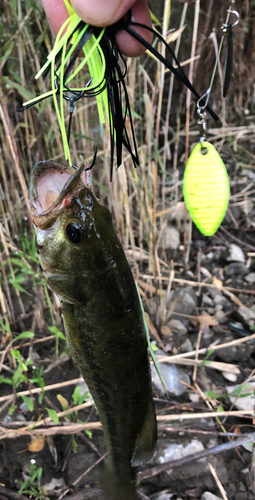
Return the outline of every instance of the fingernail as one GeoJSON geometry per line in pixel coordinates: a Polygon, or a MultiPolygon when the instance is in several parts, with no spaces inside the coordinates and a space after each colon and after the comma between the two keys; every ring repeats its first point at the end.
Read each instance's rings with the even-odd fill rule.
{"type": "Polygon", "coordinates": [[[121,3],[121,0],[73,0],[72,4],[76,12],[83,21],[92,25],[99,26],[103,26],[108,24],[112,24],[111,21],[119,7],[121,3]]]}

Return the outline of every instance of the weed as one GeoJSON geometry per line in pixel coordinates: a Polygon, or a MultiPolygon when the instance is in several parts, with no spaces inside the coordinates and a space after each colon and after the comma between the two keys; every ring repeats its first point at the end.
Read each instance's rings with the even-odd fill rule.
{"type": "Polygon", "coordinates": [[[42,467],[37,468],[34,459],[31,459],[31,466],[30,470],[29,475],[21,484],[21,488],[19,490],[19,494],[25,494],[29,495],[29,498],[33,498],[35,500],[48,500],[49,497],[47,495],[44,491],[41,485],[41,480],[43,471],[42,467]]]}

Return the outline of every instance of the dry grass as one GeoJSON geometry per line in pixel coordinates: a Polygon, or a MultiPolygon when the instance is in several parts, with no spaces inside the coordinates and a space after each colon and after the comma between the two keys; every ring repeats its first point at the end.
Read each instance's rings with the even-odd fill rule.
{"type": "MultiPolygon", "coordinates": [[[[74,114],[71,153],[74,164],[81,153],[89,163],[93,156],[95,144],[99,147],[97,164],[93,171],[95,192],[113,214],[117,230],[140,288],[147,309],[159,335],[172,310],[167,310],[164,298],[176,284],[193,286],[200,292],[203,287],[216,287],[210,275],[202,279],[197,273],[191,281],[181,278],[181,271],[189,261],[191,244],[197,233],[193,230],[182,200],[182,180],[180,175],[189,146],[198,140],[194,102],[169,74],[147,54],[140,60],[128,60],[127,84],[131,103],[136,113],[134,119],[141,166],[135,170],[128,155],[124,154],[123,164],[114,174],[111,184],[109,165],[110,154],[108,132],[99,126],[94,101],[80,101],[74,114]],[[167,224],[174,224],[180,231],[183,249],[171,263],[162,245],[162,234],[167,224]],[[150,298],[158,298],[156,315],[150,308],[150,298]],[[189,111],[185,122],[185,100],[189,111]]],[[[42,280],[38,266],[31,224],[28,197],[29,174],[34,163],[40,160],[63,158],[63,150],[53,105],[49,100],[20,114],[16,110],[23,101],[46,90],[46,84],[41,78],[36,83],[33,78],[44,60],[40,48],[49,51],[53,41],[42,11],[30,7],[29,1],[4,2],[1,17],[5,30],[1,30],[0,147],[0,252],[1,277],[0,281],[1,375],[6,376],[15,372],[17,361],[10,354],[11,349],[20,349],[27,356],[26,346],[47,340],[48,326],[60,326],[58,304],[42,280]],[[36,339],[13,346],[15,335],[28,330],[36,334],[36,339]]],[[[254,70],[255,38],[254,1],[246,0],[240,4],[241,21],[235,33],[236,45],[241,49],[235,51],[233,83],[227,101],[222,102],[218,76],[215,81],[210,104],[221,118],[216,127],[209,119],[208,137],[221,152],[229,171],[232,191],[229,210],[233,228],[239,227],[234,215],[236,206],[243,211],[243,224],[250,235],[250,241],[241,242],[250,253],[250,259],[254,258],[254,215],[252,201],[254,197],[254,181],[236,177],[237,172],[248,165],[252,171],[255,167],[254,140],[254,70]]],[[[217,35],[226,12],[222,2],[217,0],[218,8],[211,2],[196,1],[196,6],[166,0],[162,28],[166,39],[174,26],[179,35],[174,44],[181,61],[191,60],[187,71],[201,95],[206,91],[215,59],[213,43],[208,37],[215,27],[217,35]]],[[[33,429],[7,429],[2,426],[0,439],[16,437],[27,432],[32,435],[40,434],[75,433],[84,428],[98,428],[100,423],[50,425],[50,417],[39,424],[33,423],[33,429]]],[[[190,361],[187,354],[178,354],[161,360],[195,365],[195,375],[207,350],[198,348],[189,356],[197,356],[190,361]]],[[[27,390],[0,397],[1,402],[14,402],[18,396],[40,393],[42,389],[31,387],[27,390]]],[[[217,412],[210,411],[206,413],[181,414],[181,419],[220,416],[217,412]]],[[[211,368],[238,373],[238,366],[214,362],[211,368]]],[[[225,287],[223,291],[231,297],[234,307],[240,300],[235,296],[239,290],[225,287]]],[[[253,412],[222,412],[222,416],[254,416],[253,412]]],[[[159,420],[179,420],[179,415],[159,416],[159,420]]],[[[215,235],[226,244],[224,228],[215,235]]],[[[236,339],[236,344],[253,339],[255,334],[247,338],[236,339]]],[[[244,290],[253,298],[254,290],[244,290]]],[[[58,412],[62,418],[68,412],[58,412]]],[[[223,346],[214,346],[215,351],[223,346]]]]}

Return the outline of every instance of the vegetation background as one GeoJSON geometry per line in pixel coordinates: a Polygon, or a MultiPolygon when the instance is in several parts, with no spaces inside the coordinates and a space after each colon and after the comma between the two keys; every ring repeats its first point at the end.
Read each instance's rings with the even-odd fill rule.
{"type": "MultiPolygon", "coordinates": [[[[1,417],[15,413],[18,406],[16,392],[25,389],[29,394],[22,397],[32,411],[43,412],[56,419],[56,406],[42,400],[36,403],[29,391],[34,387],[45,388],[44,372],[40,369],[32,376],[29,355],[34,343],[48,341],[53,357],[57,359],[64,348],[62,329],[57,300],[48,289],[39,269],[28,199],[29,177],[33,165],[40,160],[64,158],[61,138],[52,101],[48,99],[24,112],[16,112],[22,103],[46,91],[49,83],[41,78],[37,81],[33,78],[44,62],[54,43],[41,3],[36,0],[8,0],[1,3],[0,22],[0,276],[1,383],[8,378],[8,383],[2,384],[1,395],[13,395],[1,408],[1,417]]],[[[190,267],[191,251],[202,237],[192,225],[183,203],[182,182],[185,163],[191,148],[199,139],[196,110],[196,102],[184,86],[147,53],[139,59],[128,61],[127,82],[139,151],[140,168],[134,169],[129,156],[124,151],[123,166],[113,172],[113,179],[110,183],[110,147],[108,130],[101,127],[98,121],[94,99],[80,101],[74,114],[70,147],[73,163],[77,162],[81,153],[89,163],[93,159],[94,147],[98,147],[97,163],[93,170],[93,182],[95,193],[112,212],[117,230],[135,276],[141,286],[146,309],[159,335],[168,311],[157,289],[170,291],[176,258],[179,275],[190,267]],[[175,226],[179,232],[181,245],[178,254],[168,253],[163,236],[164,230],[169,224],[175,226]],[[156,311],[150,304],[154,295],[158,295],[156,311]]],[[[240,14],[240,21],[234,30],[233,74],[227,99],[222,98],[222,78],[226,45],[224,45],[212,90],[209,104],[221,119],[215,123],[207,113],[208,138],[217,148],[226,164],[232,185],[230,208],[241,202],[244,212],[242,227],[236,225],[233,219],[228,228],[232,234],[250,245],[254,246],[254,207],[252,203],[254,188],[254,178],[240,174],[244,169],[255,170],[255,0],[236,0],[235,7],[240,14]]],[[[205,93],[209,85],[222,33],[221,29],[229,4],[228,0],[204,0],[186,3],[181,0],[151,0],[151,10],[159,21],[156,27],[173,48],[194,86],[201,95],[205,93]]],[[[159,44],[157,48],[164,54],[166,49],[159,44]]],[[[88,77],[84,73],[84,86],[88,77]]]]}

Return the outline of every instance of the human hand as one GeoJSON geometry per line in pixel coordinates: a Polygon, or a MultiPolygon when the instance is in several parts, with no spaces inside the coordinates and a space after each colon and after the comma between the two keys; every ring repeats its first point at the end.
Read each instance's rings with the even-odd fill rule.
{"type": "MultiPolygon", "coordinates": [[[[151,27],[151,20],[147,4],[147,0],[72,0],[72,4],[76,12],[83,21],[94,26],[102,27],[111,25],[119,20],[132,8],[132,21],[144,24],[151,27]]],[[[56,35],[62,25],[69,16],[63,0],[42,0],[44,8],[50,24],[55,35],[56,35]]],[[[126,56],[135,57],[141,55],[146,49],[130,35],[122,29],[116,35],[116,40],[120,51],[126,56]]],[[[135,30],[151,44],[152,38],[152,33],[145,29],[140,27],[135,27],[135,30]]]]}

